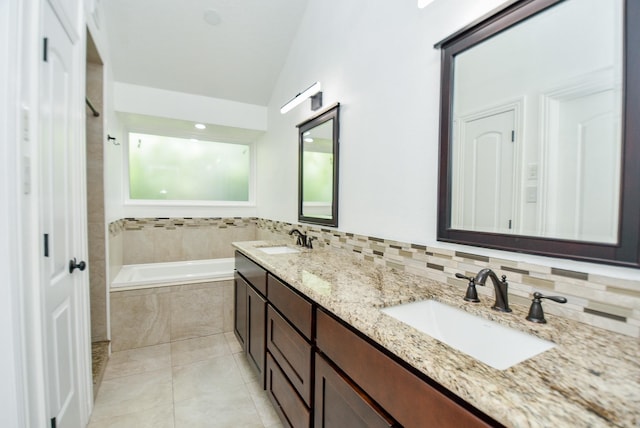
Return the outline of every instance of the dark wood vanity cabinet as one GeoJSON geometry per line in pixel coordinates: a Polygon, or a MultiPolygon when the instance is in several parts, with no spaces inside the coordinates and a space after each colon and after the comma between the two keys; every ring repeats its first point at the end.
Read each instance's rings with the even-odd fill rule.
{"type": "MultiPolygon", "coordinates": [[[[316,343],[318,348],[353,383],[402,426],[407,427],[450,427],[454,428],[501,426],[487,421],[480,417],[401,365],[392,358],[323,310],[317,310],[316,319],[316,343]]],[[[316,405],[320,398],[316,397],[316,405]]]]}
{"type": "Polygon", "coordinates": [[[269,302],[267,312],[267,380],[266,389],[281,418],[294,428],[311,426],[313,379],[313,346],[312,342],[313,304],[275,277],[268,275],[267,297],[269,302]],[[285,391],[289,392],[285,400],[283,395],[285,391]]]}
{"type": "Polygon", "coordinates": [[[477,427],[502,426],[409,366],[359,332],[313,302],[296,290],[283,282],[240,253],[236,252],[235,303],[235,333],[247,353],[248,359],[262,377],[264,387],[284,425],[293,428],[394,427],[477,427]]]}
{"type": "Polygon", "coordinates": [[[263,388],[265,384],[266,344],[265,326],[266,318],[266,281],[267,271],[238,252],[236,252],[235,260],[236,272],[234,279],[234,332],[244,349],[251,365],[256,372],[263,388]]]}

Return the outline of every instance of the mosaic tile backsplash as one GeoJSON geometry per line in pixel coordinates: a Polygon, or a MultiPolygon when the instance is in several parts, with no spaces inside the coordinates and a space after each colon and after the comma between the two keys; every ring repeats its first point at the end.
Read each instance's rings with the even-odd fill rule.
{"type": "MultiPolygon", "coordinates": [[[[640,280],[627,280],[492,257],[403,242],[382,239],[308,225],[302,225],[257,218],[146,218],[142,219],[122,219],[110,224],[110,241],[117,243],[119,235],[124,249],[123,264],[144,263],[167,261],[166,247],[176,247],[176,239],[182,230],[180,260],[203,258],[196,256],[206,250],[207,242],[218,242],[225,246],[232,241],[282,239],[294,227],[316,238],[313,246],[328,246],[334,249],[352,253],[358,258],[372,263],[434,279],[459,289],[462,299],[467,286],[466,281],[455,278],[455,273],[461,272],[470,277],[487,266],[500,275],[506,275],[509,282],[509,303],[529,307],[534,290],[549,295],[561,295],[567,297],[568,303],[562,305],[545,301],[543,305],[546,313],[557,315],[636,338],[640,338],[640,280]],[[150,238],[149,230],[175,231],[173,236],[158,234],[150,238]],[[141,254],[147,254],[142,258],[149,261],[132,261],[141,254]],[[131,258],[126,255],[128,251],[139,255],[131,258]],[[155,247],[165,248],[156,255],[155,247]],[[190,237],[189,230],[197,231],[190,237]],[[166,238],[174,241],[162,241],[166,238]]],[[[493,286],[477,287],[481,299],[493,299],[493,286]]]]}

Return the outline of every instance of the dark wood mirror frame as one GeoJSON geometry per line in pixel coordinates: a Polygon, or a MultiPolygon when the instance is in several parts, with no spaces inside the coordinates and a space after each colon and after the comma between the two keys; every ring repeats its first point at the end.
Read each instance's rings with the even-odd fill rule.
{"type": "Polygon", "coordinates": [[[297,125],[298,129],[299,162],[298,175],[298,221],[308,223],[333,227],[338,227],[338,199],[339,177],[338,173],[339,169],[339,116],[340,104],[336,103],[317,115],[297,125]],[[333,144],[333,178],[331,218],[323,218],[319,217],[305,216],[303,210],[303,146],[304,142],[303,135],[307,131],[333,119],[333,130],[332,134],[333,144]]]}
{"type": "Polygon", "coordinates": [[[436,44],[435,47],[441,49],[441,81],[438,227],[437,236],[440,241],[518,252],[640,268],[640,27],[640,0],[623,0],[624,10],[624,39],[622,147],[622,175],[620,197],[619,239],[617,244],[607,244],[495,233],[476,232],[451,228],[451,182],[452,178],[451,126],[453,101],[454,63],[455,55],[520,22],[564,0],[516,0],[482,18],[436,44]]]}

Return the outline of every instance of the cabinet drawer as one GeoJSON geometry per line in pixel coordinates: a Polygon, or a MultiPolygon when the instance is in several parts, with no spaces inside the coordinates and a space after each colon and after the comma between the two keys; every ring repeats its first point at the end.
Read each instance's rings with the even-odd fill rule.
{"type": "Polygon", "coordinates": [[[276,410],[284,424],[294,428],[310,427],[311,421],[311,413],[297,394],[271,355],[267,352],[267,367],[266,388],[270,399],[274,405],[276,410]]]}
{"type": "Polygon", "coordinates": [[[340,428],[344,427],[355,428],[386,428],[399,426],[365,395],[361,389],[335,369],[322,357],[317,355],[315,361],[315,392],[314,423],[316,427],[327,428],[340,428]]]}
{"type": "Polygon", "coordinates": [[[304,336],[311,341],[312,333],[312,319],[313,315],[312,304],[307,300],[298,294],[285,284],[271,275],[268,275],[268,290],[267,292],[268,300],[277,310],[281,312],[288,321],[304,336]]]}
{"type": "Polygon", "coordinates": [[[258,291],[262,294],[266,296],[266,283],[267,271],[238,251],[235,251],[235,270],[239,273],[258,291]]]}
{"type": "Polygon", "coordinates": [[[283,318],[268,304],[267,315],[267,348],[293,386],[298,392],[307,405],[311,407],[312,359],[313,353],[311,345],[283,318]]]}
{"type": "Polygon", "coordinates": [[[404,427],[487,427],[492,425],[451,399],[399,364],[391,358],[323,311],[318,310],[316,317],[317,326],[316,333],[316,341],[318,348],[375,401],[404,427]]]}

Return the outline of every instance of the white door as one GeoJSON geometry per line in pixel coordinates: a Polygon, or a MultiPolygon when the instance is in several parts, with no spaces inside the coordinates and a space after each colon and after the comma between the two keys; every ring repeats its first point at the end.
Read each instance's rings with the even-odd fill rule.
{"type": "Polygon", "coordinates": [[[621,152],[620,118],[618,105],[620,101],[613,90],[605,90],[559,101],[557,109],[557,137],[550,151],[550,164],[554,166],[550,173],[549,182],[550,196],[554,200],[549,204],[553,211],[548,220],[548,230],[555,236],[568,239],[613,243],[617,242],[621,152]]]}
{"type": "Polygon", "coordinates": [[[513,229],[514,209],[513,205],[514,177],[514,160],[515,114],[513,110],[488,115],[463,122],[461,131],[458,163],[454,172],[455,205],[452,216],[452,226],[456,228],[488,232],[508,233],[513,229]]]}
{"type": "Polygon", "coordinates": [[[40,167],[42,195],[41,206],[41,228],[43,243],[43,250],[41,267],[43,276],[44,327],[46,347],[48,402],[50,418],[56,417],[55,425],[60,428],[80,428],[82,417],[80,383],[84,378],[81,371],[79,338],[81,334],[78,322],[83,321],[81,300],[77,285],[81,282],[77,278],[82,272],[70,273],[69,262],[76,255],[74,227],[81,227],[81,222],[74,224],[79,217],[73,208],[74,186],[72,182],[74,151],[79,149],[80,136],[74,126],[74,104],[72,98],[74,80],[73,63],[74,47],[48,2],[43,1],[43,35],[46,39],[41,70],[40,112],[41,116],[40,141],[41,163],[40,167]]]}

